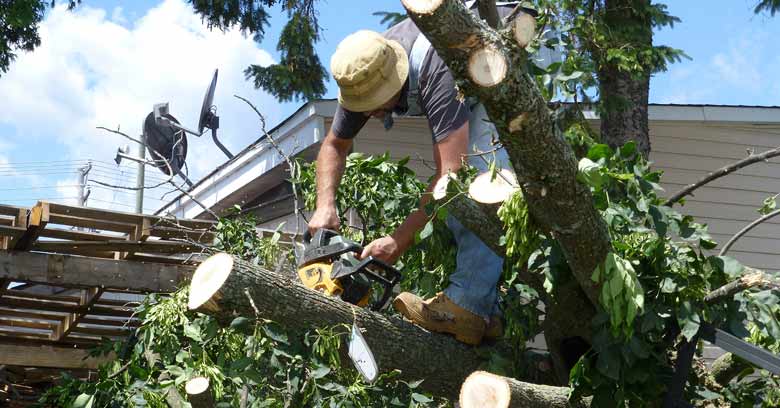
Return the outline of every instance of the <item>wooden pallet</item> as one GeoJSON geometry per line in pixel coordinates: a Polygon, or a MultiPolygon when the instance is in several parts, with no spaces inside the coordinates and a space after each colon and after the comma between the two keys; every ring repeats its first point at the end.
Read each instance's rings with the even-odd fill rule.
{"type": "Polygon", "coordinates": [[[133,297],[126,294],[173,290],[178,279],[198,262],[197,254],[214,241],[214,221],[182,220],[58,204],[41,201],[31,208],[0,205],[0,257],[6,271],[0,271],[0,344],[32,344],[80,347],[94,346],[104,338],[119,339],[130,333],[140,323],[133,316],[133,310],[141,296],[133,297]],[[132,297],[131,301],[116,299],[132,297]]]}

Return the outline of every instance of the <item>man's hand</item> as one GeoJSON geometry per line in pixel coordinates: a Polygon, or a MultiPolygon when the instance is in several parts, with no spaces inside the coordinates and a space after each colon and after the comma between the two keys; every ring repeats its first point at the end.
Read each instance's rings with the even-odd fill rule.
{"type": "Polygon", "coordinates": [[[308,230],[312,235],[319,229],[325,228],[337,231],[339,230],[340,220],[335,207],[317,207],[308,224],[308,230]]]}
{"type": "Polygon", "coordinates": [[[360,255],[360,259],[363,259],[369,256],[371,256],[384,262],[391,265],[394,264],[401,254],[399,245],[393,237],[389,236],[386,236],[375,240],[365,247],[360,255]]]}

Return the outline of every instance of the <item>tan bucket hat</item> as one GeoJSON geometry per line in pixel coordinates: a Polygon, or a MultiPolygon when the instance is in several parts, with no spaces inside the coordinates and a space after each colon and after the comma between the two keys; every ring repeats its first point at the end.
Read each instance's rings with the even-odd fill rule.
{"type": "Polygon", "coordinates": [[[408,76],[409,66],[408,58],[405,50],[398,42],[387,39],[377,32],[366,30],[361,30],[350,35],[341,41],[331,59],[331,71],[339,87],[339,103],[348,110],[355,112],[369,112],[377,109],[389,101],[395,94],[401,90],[408,76]]]}

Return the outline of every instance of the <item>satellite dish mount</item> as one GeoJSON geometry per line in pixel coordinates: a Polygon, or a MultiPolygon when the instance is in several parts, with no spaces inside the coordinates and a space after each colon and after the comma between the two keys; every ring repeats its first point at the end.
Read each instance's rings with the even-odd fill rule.
{"type": "Polygon", "coordinates": [[[215,70],[210,86],[207,89],[200,111],[198,127],[197,131],[189,129],[181,125],[176,121],[170,120],[169,105],[167,102],[154,105],[154,118],[156,123],[161,126],[168,126],[199,137],[202,136],[206,128],[211,129],[212,137],[213,141],[230,160],[235,156],[218,140],[217,131],[219,127],[219,117],[215,114],[216,110],[213,105],[213,101],[218,75],[218,70],[215,70]]]}

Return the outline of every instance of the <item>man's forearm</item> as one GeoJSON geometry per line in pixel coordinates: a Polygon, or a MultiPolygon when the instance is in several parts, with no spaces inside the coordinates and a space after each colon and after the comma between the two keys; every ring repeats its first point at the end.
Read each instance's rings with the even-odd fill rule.
{"type": "Polygon", "coordinates": [[[316,204],[318,208],[334,206],[336,193],[345,168],[346,157],[350,147],[344,147],[343,143],[337,143],[330,134],[323,144],[318,154],[317,160],[316,173],[317,200],[316,204]]]}

